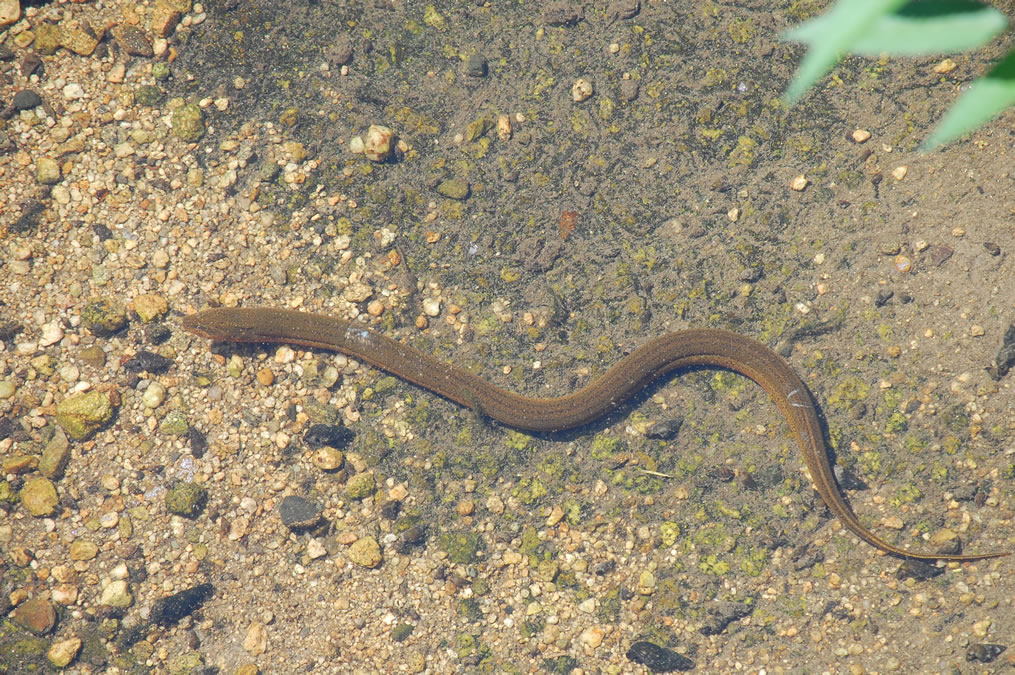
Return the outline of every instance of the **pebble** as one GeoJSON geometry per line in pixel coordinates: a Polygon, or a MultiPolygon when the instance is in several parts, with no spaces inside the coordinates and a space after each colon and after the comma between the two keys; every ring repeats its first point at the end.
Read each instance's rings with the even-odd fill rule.
{"type": "Polygon", "coordinates": [[[591,81],[585,78],[578,78],[572,86],[571,94],[574,102],[583,102],[592,96],[594,92],[594,87],[591,81]]]}
{"type": "Polygon", "coordinates": [[[165,501],[167,510],[171,513],[187,517],[192,517],[198,514],[206,499],[206,490],[196,483],[180,481],[166,492],[165,501]]]}
{"type": "Polygon", "coordinates": [[[258,622],[253,622],[249,627],[242,643],[243,649],[253,656],[258,656],[264,654],[267,649],[267,629],[264,623],[258,622]]]}
{"type": "Polygon", "coordinates": [[[317,523],[321,516],[321,508],[313,501],[297,495],[290,495],[283,499],[279,507],[279,514],[284,525],[291,530],[305,529],[311,527],[317,523]]]}
{"type": "Polygon", "coordinates": [[[89,391],[70,395],[56,405],[56,421],[68,436],[75,440],[86,440],[111,419],[115,410],[109,398],[105,393],[98,391],[89,391]]]}
{"type": "Polygon", "coordinates": [[[125,608],[130,607],[133,603],[133,598],[129,589],[128,581],[122,579],[112,581],[103,589],[100,600],[101,605],[120,608],[125,608]]]}
{"type": "Polygon", "coordinates": [[[41,335],[39,342],[40,347],[48,347],[61,341],[65,335],[62,326],[56,322],[50,322],[43,325],[41,335]]]}
{"type": "Polygon", "coordinates": [[[327,550],[322,542],[316,538],[311,538],[307,543],[307,547],[306,551],[309,558],[313,559],[317,559],[327,555],[327,550]]]}
{"type": "Polygon", "coordinates": [[[53,588],[51,595],[51,599],[55,602],[65,606],[73,605],[77,600],[79,593],[77,587],[71,584],[59,584],[53,588]]]}
{"type": "Polygon", "coordinates": [[[59,668],[63,668],[69,665],[76,657],[82,646],[82,640],[75,637],[63,640],[55,641],[50,647],[47,653],[47,659],[55,666],[59,668]]]}
{"type": "Polygon", "coordinates": [[[370,125],[363,141],[363,154],[370,160],[374,162],[382,162],[390,158],[393,152],[394,132],[388,127],[380,125],[370,125]]]}
{"type": "Polygon", "coordinates": [[[865,142],[871,138],[871,132],[863,129],[856,129],[852,134],[852,138],[856,143],[861,144],[865,142]]]}
{"type": "Polygon", "coordinates": [[[950,58],[946,58],[937,64],[936,64],[933,70],[936,74],[945,74],[950,72],[956,68],[957,64],[950,58]]]}
{"type": "Polygon", "coordinates": [[[70,459],[70,445],[66,435],[62,430],[57,429],[53,437],[44,447],[38,466],[40,473],[46,478],[58,480],[62,478],[67,465],[70,459]]]}
{"type": "Polygon", "coordinates": [[[596,649],[601,645],[606,634],[605,630],[599,626],[593,626],[586,629],[581,633],[580,638],[581,642],[589,649],[596,649]]]}
{"type": "Polygon", "coordinates": [[[374,568],[378,566],[382,559],[380,547],[376,539],[371,536],[366,536],[358,539],[350,545],[346,554],[350,561],[362,567],[369,568],[374,568]]]}
{"type": "Polygon", "coordinates": [[[12,621],[17,625],[22,627],[36,635],[45,635],[53,629],[56,623],[56,611],[52,604],[45,598],[41,596],[35,596],[17,607],[11,617],[12,621]]]}
{"type": "Polygon", "coordinates": [[[439,299],[433,298],[425,298],[422,302],[423,311],[427,316],[434,317],[439,316],[441,309],[441,303],[439,299]]]}
{"type": "Polygon", "coordinates": [[[790,188],[795,191],[802,191],[806,188],[809,183],[808,179],[802,174],[797,176],[792,180],[790,184],[790,188]]]}
{"type": "Polygon", "coordinates": [[[145,389],[141,397],[142,404],[149,409],[154,409],[159,407],[164,402],[167,392],[166,387],[157,382],[151,382],[145,389]]]}
{"type": "Polygon", "coordinates": [[[26,481],[20,493],[22,503],[30,514],[36,517],[43,517],[53,514],[59,502],[59,498],[55,486],[47,477],[36,477],[26,481]]]}
{"type": "Polygon", "coordinates": [[[69,552],[71,560],[78,561],[85,561],[92,560],[97,555],[99,548],[97,544],[88,540],[78,539],[71,543],[69,552]]]}
{"type": "Polygon", "coordinates": [[[63,87],[62,93],[65,99],[70,101],[77,100],[84,98],[85,94],[84,90],[79,83],[69,83],[63,87]]]}
{"type": "Polygon", "coordinates": [[[314,452],[312,461],[317,468],[323,471],[334,471],[340,469],[344,463],[344,454],[340,451],[330,446],[326,446],[318,449],[314,452]]]}
{"type": "Polygon", "coordinates": [[[33,90],[23,89],[15,93],[12,100],[12,104],[15,110],[21,111],[24,110],[29,110],[41,105],[42,101],[41,96],[33,90]]]}
{"type": "Polygon", "coordinates": [[[678,671],[685,671],[694,668],[695,664],[689,659],[671,649],[646,641],[639,641],[632,644],[625,655],[630,660],[644,666],[654,673],[664,673],[678,671]]]}

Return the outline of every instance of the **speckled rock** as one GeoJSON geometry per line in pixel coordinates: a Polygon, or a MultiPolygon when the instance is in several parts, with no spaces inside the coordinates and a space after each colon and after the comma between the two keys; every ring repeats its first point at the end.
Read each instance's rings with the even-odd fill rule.
{"type": "Polygon", "coordinates": [[[81,319],[85,326],[96,336],[103,337],[112,335],[123,329],[127,324],[127,317],[123,308],[118,303],[104,299],[97,299],[92,301],[82,310],[81,319]]]}
{"type": "Polygon", "coordinates": [[[76,21],[70,21],[65,24],[61,36],[61,46],[81,56],[90,56],[95,50],[99,44],[99,40],[95,33],[87,23],[76,21]]]}
{"type": "Polygon", "coordinates": [[[198,484],[191,482],[179,482],[169,489],[166,494],[166,502],[167,510],[171,513],[187,517],[193,517],[200,511],[206,499],[206,490],[198,484]]]}
{"type": "Polygon", "coordinates": [[[202,112],[200,108],[197,104],[188,104],[176,110],[172,116],[172,124],[173,134],[178,138],[186,142],[197,142],[204,134],[206,130],[202,112]]]}
{"type": "Polygon", "coordinates": [[[60,501],[54,485],[49,479],[42,477],[36,477],[26,481],[20,493],[22,503],[31,515],[38,517],[44,517],[52,514],[60,501]]]}
{"type": "Polygon", "coordinates": [[[372,536],[367,536],[359,539],[351,544],[347,552],[347,557],[354,563],[363,567],[369,568],[373,568],[380,564],[382,557],[380,548],[378,542],[372,536]]]}
{"type": "Polygon", "coordinates": [[[464,200],[469,197],[471,190],[468,182],[460,179],[447,179],[440,182],[437,187],[437,192],[443,196],[451,199],[460,200],[464,200]]]}
{"type": "Polygon", "coordinates": [[[56,408],[56,421],[68,436],[76,440],[86,440],[113,417],[114,408],[109,398],[104,392],[94,391],[87,391],[69,396],[59,403],[56,408]]]}
{"type": "Polygon", "coordinates": [[[132,56],[137,56],[149,58],[153,56],[154,52],[150,41],[143,31],[135,27],[125,24],[120,24],[112,28],[111,34],[123,51],[132,56]]]}
{"type": "Polygon", "coordinates": [[[36,167],[36,178],[38,182],[44,185],[52,185],[58,183],[61,179],[61,172],[59,164],[55,159],[48,157],[40,157],[37,162],[36,167]]]}
{"type": "Polygon", "coordinates": [[[46,23],[40,23],[36,26],[35,33],[34,48],[39,54],[47,56],[54,54],[61,46],[63,39],[63,32],[60,24],[46,23]]]}
{"type": "Polygon", "coordinates": [[[346,488],[346,494],[353,499],[363,499],[373,494],[376,490],[376,478],[372,471],[353,475],[348,481],[346,488]]]}

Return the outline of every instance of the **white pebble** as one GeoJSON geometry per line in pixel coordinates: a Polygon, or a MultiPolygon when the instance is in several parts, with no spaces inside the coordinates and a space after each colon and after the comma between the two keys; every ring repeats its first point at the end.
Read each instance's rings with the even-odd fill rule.
{"type": "Polygon", "coordinates": [[[51,322],[42,326],[42,335],[39,341],[39,346],[46,347],[54,344],[62,340],[64,333],[62,328],[57,322],[51,322]]]}
{"type": "Polygon", "coordinates": [[[162,404],[166,395],[166,388],[157,382],[152,382],[145,390],[142,396],[142,401],[145,406],[150,409],[156,408],[162,404]]]}
{"type": "Polygon", "coordinates": [[[62,91],[64,97],[68,100],[77,100],[82,98],[86,95],[83,89],[78,83],[70,83],[65,85],[62,91]]]}

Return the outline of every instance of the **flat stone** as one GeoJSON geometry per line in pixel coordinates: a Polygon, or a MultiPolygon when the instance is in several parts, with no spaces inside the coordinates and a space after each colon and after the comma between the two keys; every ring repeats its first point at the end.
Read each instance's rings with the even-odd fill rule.
{"type": "Polygon", "coordinates": [[[11,618],[14,623],[37,635],[44,635],[52,630],[56,622],[56,613],[52,604],[46,599],[40,596],[36,596],[26,601],[16,608],[11,618]]]}
{"type": "Polygon", "coordinates": [[[20,493],[22,502],[30,514],[37,517],[43,517],[51,515],[60,501],[54,485],[48,478],[38,477],[27,480],[20,493]]]}
{"type": "Polygon", "coordinates": [[[319,505],[312,501],[303,497],[295,495],[291,495],[284,498],[279,506],[279,513],[284,525],[291,530],[305,529],[311,527],[317,523],[321,516],[321,509],[319,505]]]}

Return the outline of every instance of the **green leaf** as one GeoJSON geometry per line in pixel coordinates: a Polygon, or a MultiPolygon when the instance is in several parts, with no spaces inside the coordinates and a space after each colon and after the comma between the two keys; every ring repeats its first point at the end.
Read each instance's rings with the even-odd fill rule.
{"type": "Polygon", "coordinates": [[[808,44],[809,49],[801,63],[796,76],[783,97],[789,105],[794,103],[818,80],[830,71],[833,66],[869,31],[880,18],[904,4],[906,0],[840,0],[825,13],[782,33],[782,39],[808,44]]]}
{"type": "Polygon", "coordinates": [[[971,84],[968,90],[961,95],[929,137],[925,140],[919,149],[926,151],[955,139],[967,132],[987,122],[1015,103],[1015,50],[1011,50],[1005,57],[990,73],[971,84]]]}
{"type": "Polygon", "coordinates": [[[961,51],[979,47],[1007,28],[1007,17],[997,9],[969,0],[925,0],[920,2],[910,2],[895,12],[880,17],[862,37],[847,48],[850,52],[858,55],[877,56],[883,53],[902,56],[913,56],[961,51]]]}

